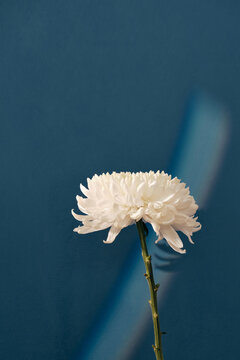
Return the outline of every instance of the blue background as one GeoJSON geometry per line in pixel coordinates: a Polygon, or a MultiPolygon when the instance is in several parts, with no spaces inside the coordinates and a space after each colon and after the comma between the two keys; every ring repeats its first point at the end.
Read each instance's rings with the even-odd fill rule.
{"type": "MultiPolygon", "coordinates": [[[[79,183],[95,173],[118,171],[142,171],[166,169],[181,128],[181,122],[188,99],[194,89],[202,89],[213,95],[228,109],[231,122],[231,138],[207,206],[198,213],[204,229],[196,235],[197,243],[185,262],[174,286],[169,289],[161,316],[162,329],[168,332],[164,339],[165,359],[235,359],[239,357],[239,255],[239,160],[240,108],[239,95],[240,73],[240,4],[235,1],[104,1],[32,1],[0,0],[0,135],[1,183],[0,300],[0,358],[8,360],[50,360],[73,359],[79,351],[90,328],[116,281],[136,235],[134,227],[126,228],[111,247],[102,243],[107,231],[80,236],[71,231],[77,225],[70,213],[71,208],[76,208],[75,195],[79,193],[79,183]]],[[[152,359],[152,331],[149,330],[131,359],[152,359]]]]}

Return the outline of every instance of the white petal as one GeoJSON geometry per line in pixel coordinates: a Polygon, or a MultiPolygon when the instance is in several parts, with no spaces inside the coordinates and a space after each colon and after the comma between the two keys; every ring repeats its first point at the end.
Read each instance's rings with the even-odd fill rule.
{"type": "Polygon", "coordinates": [[[81,184],[80,185],[80,189],[83,194],[87,197],[89,192],[89,190],[81,184]]]}
{"type": "Polygon", "coordinates": [[[188,238],[190,243],[193,244],[194,244],[194,243],[190,235],[187,235],[188,238]]]}
{"type": "Polygon", "coordinates": [[[85,234],[97,231],[98,229],[85,226],[78,226],[78,227],[73,230],[73,231],[78,233],[79,234],[85,234]]]}
{"type": "Polygon", "coordinates": [[[185,254],[186,252],[186,250],[185,249],[181,249],[173,245],[172,243],[168,242],[169,246],[175,251],[181,254],[185,254]]]}
{"type": "Polygon", "coordinates": [[[183,247],[183,244],[176,231],[170,226],[162,226],[161,228],[161,232],[163,236],[167,241],[172,248],[174,248],[174,250],[178,249],[178,252],[180,252],[184,251],[179,249],[183,247]]]}
{"type": "Polygon", "coordinates": [[[202,225],[198,222],[196,222],[196,224],[194,228],[193,227],[193,232],[195,232],[199,231],[202,227],[202,225]]]}
{"type": "Polygon", "coordinates": [[[83,203],[81,202],[87,199],[83,199],[85,198],[79,196],[79,195],[76,196],[77,202],[77,203],[79,210],[86,214],[89,212],[83,207],[81,203],[83,203]]]}
{"type": "Polygon", "coordinates": [[[97,224],[91,221],[90,222],[86,222],[86,224],[79,226],[72,231],[77,232],[80,234],[93,233],[91,232],[99,231],[103,230],[109,227],[109,224],[103,223],[99,223],[97,224]]]}
{"type": "Polygon", "coordinates": [[[131,218],[131,217],[127,215],[127,217],[126,215],[123,219],[119,219],[115,222],[114,226],[118,227],[116,228],[120,228],[122,229],[134,223],[134,222],[131,218]]]}
{"type": "Polygon", "coordinates": [[[113,242],[114,242],[114,241],[116,237],[119,233],[121,230],[122,229],[114,226],[112,226],[109,231],[108,234],[107,240],[105,240],[102,242],[109,244],[113,242]]]}
{"type": "Polygon", "coordinates": [[[139,184],[137,188],[136,192],[139,194],[145,185],[146,185],[145,182],[143,182],[139,184]]]}
{"type": "Polygon", "coordinates": [[[161,200],[164,202],[167,202],[172,199],[175,195],[175,193],[171,193],[169,195],[165,195],[167,196],[161,200]]]}
{"type": "Polygon", "coordinates": [[[155,242],[156,244],[163,239],[163,236],[161,235],[159,235],[157,240],[155,242]]]}
{"type": "Polygon", "coordinates": [[[158,220],[162,225],[166,225],[171,224],[173,223],[175,219],[175,215],[173,209],[169,209],[167,207],[164,211],[160,212],[156,216],[158,220]]]}
{"type": "Polygon", "coordinates": [[[131,219],[133,219],[137,221],[138,221],[142,218],[144,213],[144,209],[143,208],[139,208],[139,209],[130,215],[131,219]]]}
{"type": "Polygon", "coordinates": [[[71,212],[73,216],[76,220],[80,221],[85,220],[83,219],[87,217],[87,215],[80,215],[75,213],[73,209],[72,208],[71,212]]]}
{"type": "Polygon", "coordinates": [[[159,231],[160,229],[160,225],[157,223],[151,220],[151,222],[150,222],[152,226],[154,231],[155,231],[156,235],[158,235],[159,237],[160,233],[159,231]]]}

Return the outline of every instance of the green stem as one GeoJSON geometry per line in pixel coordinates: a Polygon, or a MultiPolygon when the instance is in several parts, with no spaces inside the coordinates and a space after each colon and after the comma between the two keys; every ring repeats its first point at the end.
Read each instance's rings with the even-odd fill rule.
{"type": "Polygon", "coordinates": [[[156,360],[163,360],[162,346],[161,341],[161,334],[159,322],[159,318],[157,306],[157,291],[160,284],[155,284],[154,280],[152,267],[151,260],[151,256],[149,256],[146,243],[146,227],[142,220],[141,220],[136,223],[141,244],[143,260],[145,264],[146,272],[144,275],[148,282],[150,293],[151,298],[149,301],[150,307],[151,307],[153,323],[155,340],[155,345],[153,345],[154,353],[155,351],[156,360]]]}

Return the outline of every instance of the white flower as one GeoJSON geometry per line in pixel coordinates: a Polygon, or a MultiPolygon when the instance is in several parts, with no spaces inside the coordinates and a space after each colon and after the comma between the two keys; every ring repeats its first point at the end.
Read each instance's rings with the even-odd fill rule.
{"type": "Polygon", "coordinates": [[[80,188],[82,192],[86,197],[76,196],[79,210],[86,215],[77,215],[72,209],[72,214],[74,218],[82,222],[83,226],[79,226],[73,230],[80,234],[88,233],[105,229],[111,227],[107,239],[104,243],[112,243],[122,229],[140,220],[151,223],[154,230],[158,237],[157,242],[165,238],[170,246],[176,251],[180,253],[185,253],[182,242],[177,232],[180,231],[186,235],[192,244],[191,234],[201,229],[201,225],[194,216],[198,207],[194,199],[189,193],[189,189],[176,177],[172,179],[171,176],[163,172],[151,172],[141,172],[135,173],[125,172],[99,175],[94,175],[91,179],[87,178],[88,189],[81,184],[80,188]]]}

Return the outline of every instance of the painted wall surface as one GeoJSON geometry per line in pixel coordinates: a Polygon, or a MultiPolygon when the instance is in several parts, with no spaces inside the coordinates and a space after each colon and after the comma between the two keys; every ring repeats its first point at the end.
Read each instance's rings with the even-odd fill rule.
{"type": "MultiPolygon", "coordinates": [[[[118,171],[168,170],[171,157],[181,130],[186,107],[192,94],[199,90],[216,99],[229,113],[230,137],[212,188],[205,205],[198,213],[204,228],[195,236],[196,244],[188,248],[190,253],[181,263],[177,279],[167,292],[161,311],[161,326],[167,333],[163,339],[166,360],[235,359],[239,357],[239,312],[240,292],[239,288],[240,254],[239,207],[240,193],[238,181],[240,175],[239,158],[240,112],[239,92],[240,76],[240,4],[235,1],[132,1],[65,1],[34,1],[0,0],[0,185],[1,195],[0,218],[0,358],[6,360],[69,360],[77,358],[124,266],[126,258],[136,239],[136,230],[133,226],[123,230],[115,243],[109,246],[101,241],[106,238],[106,231],[80,236],[71,231],[77,225],[69,211],[76,206],[75,195],[80,193],[79,184],[95,173],[118,171]]],[[[152,359],[152,334],[151,326],[131,356],[131,360],[152,359]]]]}

